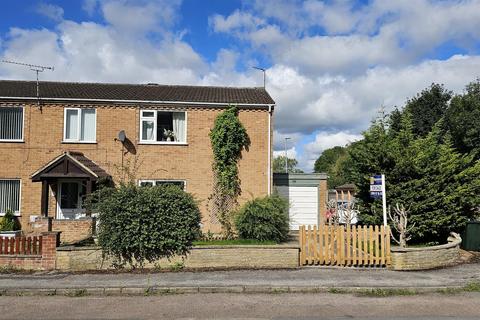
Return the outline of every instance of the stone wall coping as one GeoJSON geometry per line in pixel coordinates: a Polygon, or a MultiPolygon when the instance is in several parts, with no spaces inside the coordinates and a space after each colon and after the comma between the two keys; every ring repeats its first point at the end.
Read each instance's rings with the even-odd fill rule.
{"type": "Polygon", "coordinates": [[[453,241],[446,244],[439,245],[435,246],[423,247],[409,247],[405,248],[397,247],[393,247],[391,248],[391,252],[411,252],[428,251],[432,251],[446,249],[453,248],[461,244],[462,239],[457,239],[453,241]]]}
{"type": "Polygon", "coordinates": [[[29,259],[34,258],[41,259],[42,257],[42,255],[31,255],[13,254],[14,255],[6,254],[0,254],[0,258],[7,258],[24,259],[29,259]]]}
{"type": "MultiPolygon", "coordinates": [[[[286,245],[207,245],[203,246],[196,246],[192,247],[192,250],[220,249],[283,249],[295,249],[299,250],[300,248],[298,246],[286,245]]],[[[57,251],[74,251],[101,250],[101,246],[80,246],[82,247],[74,246],[61,246],[57,247],[57,251]]]]}

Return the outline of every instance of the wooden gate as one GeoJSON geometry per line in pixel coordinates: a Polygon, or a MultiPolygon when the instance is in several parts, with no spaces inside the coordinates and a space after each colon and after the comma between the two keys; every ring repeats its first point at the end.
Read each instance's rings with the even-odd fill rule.
{"type": "Polygon", "coordinates": [[[301,265],[326,265],[349,266],[386,266],[390,264],[390,228],[387,226],[353,226],[347,225],[331,226],[327,225],[313,226],[300,226],[299,232],[300,252],[300,261],[301,265]]]}

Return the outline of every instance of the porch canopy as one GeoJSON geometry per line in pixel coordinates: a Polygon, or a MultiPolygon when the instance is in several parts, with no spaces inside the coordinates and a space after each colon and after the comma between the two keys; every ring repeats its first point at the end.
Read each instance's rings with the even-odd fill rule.
{"type": "Polygon", "coordinates": [[[110,178],[109,174],[94,162],[82,154],[84,153],[68,151],[58,156],[31,175],[32,182],[42,182],[41,212],[42,216],[48,217],[48,212],[49,184],[53,183],[61,179],[71,179],[86,180],[86,192],[87,194],[91,193],[93,183],[102,178],[110,178]]]}

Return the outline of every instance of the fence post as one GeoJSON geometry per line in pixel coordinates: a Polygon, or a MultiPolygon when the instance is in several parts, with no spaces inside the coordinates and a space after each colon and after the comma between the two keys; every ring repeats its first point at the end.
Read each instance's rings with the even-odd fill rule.
{"type": "Polygon", "coordinates": [[[56,248],[59,243],[60,239],[60,232],[44,232],[40,235],[42,235],[42,239],[41,250],[40,254],[42,255],[42,268],[45,270],[54,270],[56,267],[56,248]]]}

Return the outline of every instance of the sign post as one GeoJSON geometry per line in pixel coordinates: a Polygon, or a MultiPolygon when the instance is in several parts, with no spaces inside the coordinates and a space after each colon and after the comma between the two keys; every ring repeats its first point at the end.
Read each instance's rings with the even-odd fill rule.
{"type": "Polygon", "coordinates": [[[382,198],[383,218],[383,223],[385,227],[387,224],[387,216],[386,195],[385,176],[386,175],[382,174],[380,175],[375,175],[370,178],[370,196],[375,199],[379,199],[382,198]]]}

